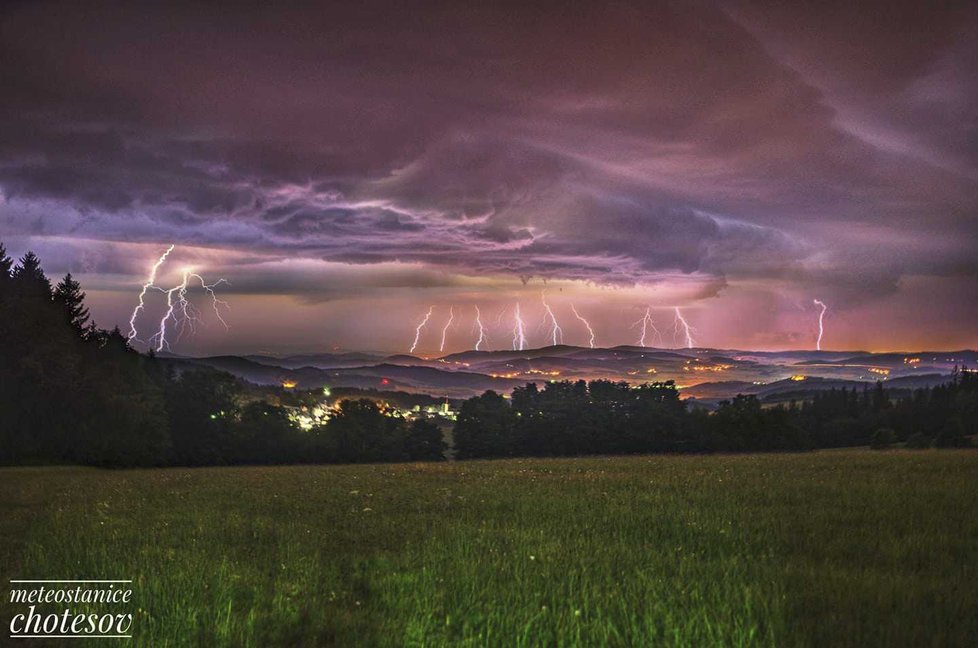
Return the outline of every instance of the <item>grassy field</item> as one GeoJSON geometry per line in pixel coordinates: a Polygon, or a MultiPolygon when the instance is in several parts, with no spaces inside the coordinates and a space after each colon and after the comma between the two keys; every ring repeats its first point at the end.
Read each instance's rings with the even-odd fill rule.
{"type": "MultiPolygon", "coordinates": [[[[0,561],[5,578],[133,578],[136,599],[133,643],[140,645],[489,645],[512,646],[599,645],[973,645],[978,630],[978,452],[836,451],[793,455],[610,458],[355,466],[222,468],[111,471],[77,468],[0,469],[0,561]]],[[[0,609],[8,624],[12,613],[6,598],[0,609]]]]}

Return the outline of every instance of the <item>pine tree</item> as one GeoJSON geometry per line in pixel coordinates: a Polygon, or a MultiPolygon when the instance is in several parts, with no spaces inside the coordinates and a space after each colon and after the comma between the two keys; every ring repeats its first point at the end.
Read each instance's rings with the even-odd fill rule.
{"type": "Polygon", "coordinates": [[[84,305],[85,293],[81,291],[79,283],[73,279],[69,272],[54,290],[54,300],[61,305],[64,311],[66,319],[79,336],[84,336],[89,317],[89,310],[84,305]]]}
{"type": "Polygon", "coordinates": [[[12,268],[12,260],[8,255],[4,244],[0,241],[0,282],[9,280],[12,268]]]}
{"type": "Polygon", "coordinates": [[[11,258],[7,254],[4,244],[0,241],[0,300],[3,300],[8,291],[11,280],[11,274],[13,262],[11,258]]]}
{"type": "Polygon", "coordinates": [[[28,251],[13,270],[11,275],[15,286],[21,294],[31,294],[41,296],[45,294],[49,300],[51,296],[51,285],[42,268],[39,259],[32,251],[28,251]]]}

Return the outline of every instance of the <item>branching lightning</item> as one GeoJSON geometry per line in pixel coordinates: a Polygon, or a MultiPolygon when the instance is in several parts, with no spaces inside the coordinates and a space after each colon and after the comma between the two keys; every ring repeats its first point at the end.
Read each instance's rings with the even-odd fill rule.
{"type": "Polygon", "coordinates": [[[156,286],[149,287],[167,295],[167,310],[160,322],[158,330],[150,339],[150,343],[155,345],[157,351],[170,350],[170,341],[167,337],[167,324],[172,318],[177,331],[177,341],[189,326],[191,333],[196,332],[196,326],[200,319],[200,313],[196,308],[187,298],[187,293],[192,279],[198,281],[203,289],[211,297],[213,308],[218,319],[227,330],[229,326],[221,314],[220,307],[231,308],[226,302],[218,298],[214,288],[227,282],[222,278],[211,284],[207,284],[201,275],[194,272],[189,268],[183,272],[181,284],[167,290],[156,286]]]}
{"type": "Polygon", "coordinates": [[[475,343],[474,350],[479,351],[481,345],[487,342],[487,338],[481,316],[481,312],[477,304],[475,307],[475,318],[474,325],[478,331],[478,338],[475,343]]]}
{"type": "Polygon", "coordinates": [[[593,329],[589,322],[585,318],[580,315],[573,304],[571,304],[571,308],[574,316],[584,324],[588,332],[589,336],[589,345],[591,349],[595,348],[595,334],[593,329]]]}
{"type": "Polygon", "coordinates": [[[827,305],[818,299],[813,299],[814,304],[821,308],[819,315],[818,326],[818,336],[816,342],[816,349],[820,351],[821,349],[821,343],[824,332],[824,316],[827,310],[827,305]]]}
{"type": "Polygon", "coordinates": [[[524,350],[526,345],[525,326],[524,322],[521,316],[520,307],[519,303],[517,301],[514,312],[513,350],[524,350]]]}
{"type": "Polygon", "coordinates": [[[128,337],[129,342],[137,339],[136,320],[138,315],[145,307],[145,297],[148,290],[155,287],[157,272],[168,256],[173,250],[175,246],[172,243],[152,267],[149,276],[143,286],[138,298],[138,304],[133,311],[129,321],[130,325],[130,331],[128,337]]]}
{"type": "Polygon", "coordinates": [[[556,346],[558,342],[562,343],[563,339],[562,338],[563,333],[561,328],[558,323],[554,313],[549,304],[547,303],[545,293],[541,293],[541,300],[545,309],[547,318],[550,322],[550,332],[552,339],[552,345],[556,346]]]}
{"type": "Polygon", "coordinates": [[[450,314],[449,318],[444,327],[441,335],[440,352],[443,352],[446,344],[447,333],[455,318],[454,313],[454,308],[450,306],[450,314]]]}
{"type": "Polygon", "coordinates": [[[423,319],[416,328],[416,332],[414,340],[410,348],[409,353],[413,353],[418,345],[423,328],[426,326],[433,313],[434,306],[431,306],[425,315],[423,319]]]}
{"type": "Polygon", "coordinates": [[[202,276],[191,271],[187,271],[190,277],[196,279],[200,282],[201,286],[208,294],[212,300],[212,305],[217,318],[228,331],[229,327],[221,315],[220,306],[230,310],[230,306],[224,301],[218,298],[214,290],[214,288],[222,284],[229,284],[224,278],[220,278],[215,282],[211,284],[206,284],[202,276]]]}
{"type": "Polygon", "coordinates": [[[691,335],[696,331],[689,324],[683,316],[679,308],[675,306],[675,332],[678,334],[684,335],[686,347],[692,349],[695,345],[695,341],[691,335]]]}
{"type": "Polygon", "coordinates": [[[651,313],[651,307],[647,306],[646,310],[641,319],[632,324],[632,328],[640,327],[641,334],[637,342],[637,346],[645,347],[648,333],[651,331],[654,335],[654,339],[658,341],[660,346],[662,341],[660,332],[655,325],[651,313]]]}
{"type": "Polygon", "coordinates": [[[230,310],[229,304],[217,297],[215,288],[228,282],[222,278],[209,285],[201,275],[188,268],[183,271],[181,283],[171,288],[164,288],[156,284],[158,272],[175,246],[171,244],[153,265],[147,280],[143,285],[138,297],[138,302],[130,317],[130,330],[128,336],[128,341],[139,340],[136,323],[139,315],[146,308],[146,295],[151,290],[165,294],[167,307],[156,332],[149,338],[148,345],[159,351],[170,348],[171,340],[168,336],[171,319],[179,339],[188,327],[194,333],[201,314],[187,297],[191,282],[196,280],[211,299],[215,314],[226,330],[229,326],[221,313],[222,308],[230,310]]]}
{"type": "MultiPolygon", "coordinates": [[[[191,308],[186,298],[186,294],[189,278],[188,274],[184,272],[183,281],[180,285],[168,290],[163,290],[167,297],[167,309],[160,321],[158,331],[150,338],[150,342],[156,345],[156,350],[161,351],[165,348],[169,349],[169,344],[166,337],[167,331],[167,323],[179,307],[184,315],[175,319],[180,322],[190,322],[192,327],[196,319],[196,314],[191,308]],[[174,303],[174,294],[177,294],[177,304],[174,303]]],[[[184,326],[181,326],[181,335],[184,326]]]]}

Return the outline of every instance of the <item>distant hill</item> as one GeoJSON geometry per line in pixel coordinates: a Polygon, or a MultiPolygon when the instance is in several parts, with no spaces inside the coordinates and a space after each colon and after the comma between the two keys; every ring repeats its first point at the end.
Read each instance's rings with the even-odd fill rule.
{"type": "Polygon", "coordinates": [[[254,362],[261,364],[286,368],[314,367],[319,368],[353,367],[382,361],[382,356],[359,353],[352,353],[334,354],[325,353],[321,354],[294,355],[283,357],[260,355],[249,355],[243,357],[254,362]]]}
{"type": "Polygon", "coordinates": [[[908,389],[936,384],[945,380],[956,365],[978,366],[978,351],[899,353],[874,353],[859,351],[801,351],[761,352],[730,349],[664,349],[626,345],[609,348],[593,348],[559,345],[524,350],[468,351],[424,358],[408,354],[384,355],[364,353],[314,353],[279,357],[261,355],[184,358],[165,354],[161,357],[180,366],[206,366],[228,372],[259,385],[279,385],[290,381],[300,388],[317,388],[325,385],[366,389],[390,389],[442,397],[463,398],[491,389],[504,393],[521,384],[554,380],[603,379],[633,383],[673,380],[681,387],[683,396],[705,401],[729,398],[739,393],[752,394],[771,402],[787,397],[804,398],[819,390],[872,384],[883,379],[889,389],[908,389]]]}
{"type": "Polygon", "coordinates": [[[257,385],[280,385],[293,382],[296,388],[303,389],[318,388],[324,386],[395,390],[455,398],[463,398],[492,389],[505,394],[526,381],[503,378],[494,378],[485,374],[460,371],[452,371],[428,366],[406,366],[383,363],[371,366],[341,367],[326,369],[309,366],[290,368],[265,364],[237,356],[212,356],[200,358],[164,358],[163,360],[184,368],[196,365],[225,371],[257,385]]]}
{"type": "MultiPolygon", "coordinates": [[[[851,389],[872,386],[875,382],[824,378],[815,376],[800,380],[784,379],[768,383],[760,384],[736,381],[701,383],[683,390],[683,396],[714,400],[728,399],[740,394],[757,396],[766,402],[779,402],[792,399],[799,400],[810,399],[815,392],[841,388],[851,389]]],[[[949,379],[948,374],[934,374],[901,377],[885,381],[886,390],[909,390],[945,384],[949,379]]]]}

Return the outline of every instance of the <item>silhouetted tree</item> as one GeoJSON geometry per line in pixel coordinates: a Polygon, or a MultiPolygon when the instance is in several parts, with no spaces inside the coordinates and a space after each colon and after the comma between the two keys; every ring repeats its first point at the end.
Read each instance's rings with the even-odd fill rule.
{"type": "Polygon", "coordinates": [[[427,420],[418,418],[412,421],[407,427],[404,439],[404,451],[407,459],[414,461],[444,461],[446,446],[441,430],[433,423],[427,420]]]}
{"type": "Polygon", "coordinates": [[[274,406],[264,401],[252,401],[241,408],[241,413],[234,432],[232,453],[233,463],[279,463],[308,461],[313,459],[305,453],[306,448],[302,436],[289,419],[286,411],[281,407],[274,406]]]}
{"type": "Polygon", "coordinates": [[[62,307],[66,320],[80,338],[84,336],[89,319],[89,309],[84,305],[85,293],[81,291],[80,285],[69,272],[55,288],[53,295],[54,301],[62,307]]]}
{"type": "Polygon", "coordinates": [[[4,244],[0,241],[0,300],[4,300],[3,299],[9,289],[13,264],[12,260],[8,255],[4,244]]]}
{"type": "Polygon", "coordinates": [[[75,408],[79,421],[69,438],[77,436],[77,449],[71,459],[95,465],[116,466],[145,466],[162,465],[170,462],[172,446],[164,383],[151,360],[132,351],[125,337],[116,326],[111,332],[102,332],[100,347],[89,342],[85,344],[85,359],[82,364],[84,380],[78,391],[78,404],[75,408]]]}
{"type": "Polygon", "coordinates": [[[329,419],[325,427],[326,447],[330,450],[333,460],[343,462],[377,462],[403,459],[403,449],[400,442],[400,421],[384,415],[375,402],[367,399],[341,401],[338,413],[329,419]]]}
{"type": "MultiPolygon", "coordinates": [[[[512,456],[518,452],[518,446],[515,431],[516,414],[503,397],[495,392],[490,390],[479,396],[468,399],[462,404],[453,433],[456,452],[459,458],[490,457],[512,456]]],[[[518,397],[514,391],[514,398],[518,397]]]]}
{"type": "Polygon", "coordinates": [[[174,461],[182,465],[229,463],[233,456],[232,436],[234,423],[238,415],[237,382],[233,376],[222,372],[198,370],[182,372],[175,380],[165,382],[166,409],[169,415],[169,425],[174,461]]]}
{"type": "Polygon", "coordinates": [[[51,285],[42,268],[39,259],[32,251],[28,251],[12,270],[12,278],[20,294],[28,294],[51,300],[51,285]]]}

